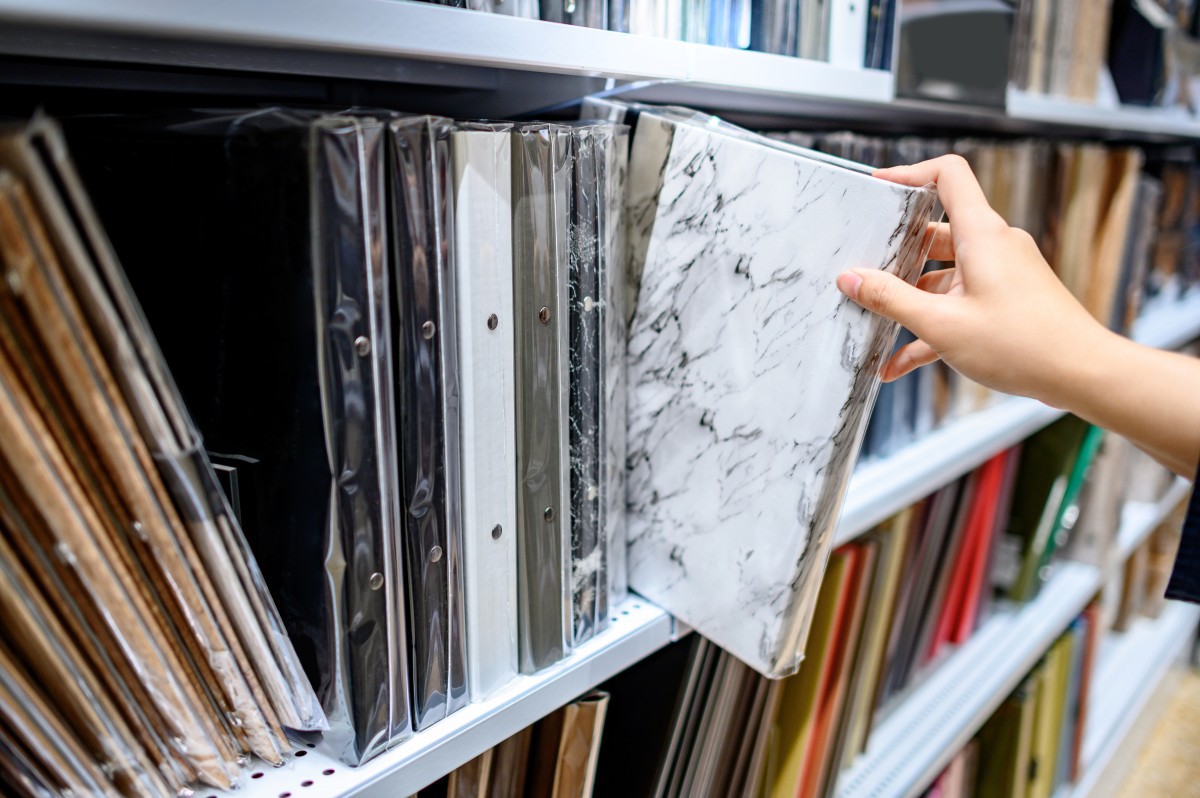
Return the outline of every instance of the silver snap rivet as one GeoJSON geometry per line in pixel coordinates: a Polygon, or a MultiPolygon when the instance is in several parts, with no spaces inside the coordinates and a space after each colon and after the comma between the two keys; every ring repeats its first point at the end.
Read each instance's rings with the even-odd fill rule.
{"type": "Polygon", "coordinates": [[[544,512],[544,519],[548,522],[553,521],[554,517],[554,509],[551,507],[547,507],[544,512]]]}
{"type": "Polygon", "coordinates": [[[495,314],[490,314],[487,320],[487,326],[489,330],[493,330],[497,329],[498,325],[498,316],[495,314]]]}
{"type": "Polygon", "coordinates": [[[365,356],[369,354],[371,350],[371,343],[369,338],[365,336],[358,336],[354,342],[355,351],[360,356],[365,356]]]}
{"type": "Polygon", "coordinates": [[[538,313],[538,317],[540,321],[544,324],[548,323],[551,316],[550,311],[548,307],[542,307],[538,313]]]}
{"type": "Polygon", "coordinates": [[[491,536],[493,540],[498,540],[501,538],[503,530],[501,525],[497,524],[492,528],[491,532],[491,536]]]}
{"type": "Polygon", "coordinates": [[[429,562],[434,563],[438,562],[442,559],[443,552],[441,546],[434,546],[430,549],[429,556],[429,562]]]}
{"type": "Polygon", "coordinates": [[[421,328],[423,337],[428,340],[433,338],[436,330],[434,323],[431,321],[425,321],[421,328]]]}
{"type": "Polygon", "coordinates": [[[384,585],[384,576],[378,572],[374,572],[369,579],[369,585],[371,590],[379,590],[384,585]]]}

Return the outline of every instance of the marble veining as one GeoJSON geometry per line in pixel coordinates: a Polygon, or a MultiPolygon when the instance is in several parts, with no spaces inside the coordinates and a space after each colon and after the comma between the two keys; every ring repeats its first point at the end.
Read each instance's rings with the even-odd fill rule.
{"type": "Polygon", "coordinates": [[[879,384],[878,366],[895,339],[896,326],[864,312],[837,292],[833,278],[846,267],[880,267],[914,282],[923,261],[924,228],[937,203],[933,191],[903,187],[721,129],[642,112],[635,137],[629,191],[630,272],[642,271],[629,342],[629,585],[756,669],[774,677],[797,669],[843,494],[879,384]]]}

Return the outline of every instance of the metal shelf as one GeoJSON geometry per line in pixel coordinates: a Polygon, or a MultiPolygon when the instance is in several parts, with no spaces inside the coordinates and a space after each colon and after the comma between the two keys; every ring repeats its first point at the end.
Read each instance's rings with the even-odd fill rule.
{"type": "Polygon", "coordinates": [[[1040,95],[1033,95],[1010,88],[1007,93],[1007,114],[1010,118],[1030,123],[1061,126],[1120,135],[1135,134],[1151,134],[1157,136],[1195,138],[1200,137],[1200,121],[1183,108],[1156,108],[1129,106],[1107,107],[1040,95]]]}
{"type": "Polygon", "coordinates": [[[217,0],[201,3],[194,0],[114,0],[100,4],[87,0],[0,0],[0,54],[33,58],[304,75],[477,89],[461,100],[462,115],[522,115],[631,83],[705,86],[714,103],[775,95],[831,99],[843,102],[886,105],[894,96],[890,72],[841,68],[823,62],[660,39],[399,0],[217,0]]]}
{"type": "MultiPolygon", "coordinates": [[[[835,546],[848,542],[882,521],[1059,418],[1064,412],[1027,398],[1009,397],[999,400],[990,407],[951,422],[887,458],[864,463],[852,476],[834,540],[835,546]]],[[[1158,348],[1177,348],[1200,335],[1200,292],[1194,292],[1181,300],[1163,305],[1145,314],[1135,325],[1133,338],[1141,343],[1158,348]]]]}
{"type": "Polygon", "coordinates": [[[1099,569],[1075,563],[1061,563],[1035,600],[1018,609],[1003,611],[987,620],[969,641],[956,650],[872,732],[866,753],[839,778],[838,798],[910,798],[921,794],[971,738],[1093,596],[1101,584],[1099,569]]]}
{"type": "Polygon", "coordinates": [[[580,647],[566,659],[534,675],[521,676],[484,701],[470,705],[357,768],[345,765],[325,742],[313,748],[298,747],[298,755],[284,767],[255,770],[242,789],[229,792],[197,789],[196,797],[223,796],[230,798],[276,798],[289,793],[296,798],[403,798],[414,793],[566,703],[668,644],[672,633],[671,618],[659,608],[638,597],[632,597],[613,611],[608,629],[580,647]]]}
{"type": "Polygon", "coordinates": [[[1169,601],[1158,620],[1138,619],[1130,630],[1106,641],[1093,676],[1082,751],[1083,774],[1075,785],[1060,790],[1054,798],[1086,798],[1103,785],[1111,795],[1113,786],[1105,784],[1111,776],[1110,767],[1125,747],[1125,741],[1172,664],[1186,648],[1200,619],[1200,607],[1169,601]]]}
{"type": "MultiPolygon", "coordinates": [[[[779,126],[803,117],[902,129],[918,127],[1040,135],[1047,133],[1158,140],[1200,139],[1200,121],[1181,110],[1094,106],[1010,91],[1007,109],[896,99],[890,72],[839,67],[822,62],[645,37],[398,0],[215,0],[162,0],[152,3],[141,0],[0,0],[0,55],[94,64],[335,78],[466,90],[463,97],[414,94],[428,110],[467,115],[525,115],[570,102],[590,93],[618,91],[631,99],[686,104],[743,117],[747,123],[779,126]]],[[[36,79],[48,85],[77,85],[66,71],[53,71],[36,79]]],[[[152,80],[145,71],[120,76],[118,82],[152,80]]]]}

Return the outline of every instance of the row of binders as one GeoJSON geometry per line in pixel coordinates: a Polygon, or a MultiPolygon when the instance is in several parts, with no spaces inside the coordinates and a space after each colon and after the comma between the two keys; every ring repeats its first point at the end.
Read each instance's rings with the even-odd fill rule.
{"type": "MultiPolygon", "coordinates": [[[[44,118],[8,135],[35,139],[81,177],[68,185],[72,207],[54,220],[83,227],[108,282],[80,281],[78,303],[89,310],[106,290],[122,315],[102,320],[115,329],[109,368],[170,407],[143,462],[172,472],[182,497],[223,518],[225,561],[195,562],[154,582],[156,563],[134,561],[146,521],[137,513],[112,516],[108,532],[127,547],[98,551],[114,592],[96,612],[121,623],[130,596],[161,608],[163,627],[149,631],[171,679],[200,667],[187,635],[201,633],[160,594],[186,577],[240,584],[245,597],[243,648],[256,673],[272,664],[293,680],[257,702],[264,738],[249,739],[253,718],[229,715],[202,668],[162,719],[206,736],[178,743],[176,781],[236,785],[245,752],[279,763],[288,753],[283,730],[319,731],[355,765],[525,674],[555,663],[600,631],[629,583],[763,673],[782,676],[799,664],[843,491],[879,384],[877,366],[898,328],[845,300],[833,283],[840,270],[865,263],[915,281],[937,210],[936,192],[875,180],[862,167],[771,140],[688,110],[600,104],[607,122],[484,124],[374,111],[322,113],[278,109],[95,116],[65,121],[66,138],[44,118]],[[172,432],[189,458],[154,457],[172,432]],[[625,569],[627,519],[636,556],[625,569]]],[[[65,422],[46,433],[30,426],[32,443],[105,450],[129,435],[65,422]]],[[[25,364],[51,403],[81,365],[46,357],[25,364]]],[[[132,489],[85,457],[77,467],[95,501],[118,502],[132,489]]],[[[136,680],[147,669],[132,659],[113,703],[133,714],[161,692],[136,680]]],[[[55,510],[59,499],[40,493],[19,506],[32,517],[55,510]]],[[[257,698],[246,664],[226,700],[257,698]]],[[[63,763],[43,763],[31,784],[46,784],[63,763]]],[[[149,721],[150,730],[174,742],[176,726],[149,721]]],[[[161,544],[182,547],[182,529],[166,529],[161,544]]],[[[24,451],[6,451],[6,468],[19,472],[24,451]]],[[[3,375],[5,391],[23,386],[23,372],[3,375]]],[[[118,780],[106,794],[147,794],[118,780]]],[[[41,309],[34,316],[57,319],[63,308],[41,309]]],[[[41,750],[19,733],[12,745],[41,750]]],[[[25,277],[6,283],[18,295],[25,277]]]]}
{"type": "MultiPolygon", "coordinates": [[[[1111,558],[1116,544],[1112,509],[1114,484],[1135,486],[1118,492],[1118,499],[1157,498],[1165,486],[1162,467],[1132,454],[1128,443],[1068,416],[832,553],[820,587],[804,660],[797,675],[781,680],[766,679],[702,639],[679,643],[604,685],[612,695],[609,732],[600,756],[596,795],[826,796],[834,794],[838,773],[866,750],[873,727],[958,646],[968,641],[992,614],[1033,597],[1063,549],[1070,558],[1084,558],[1102,546],[1111,558]],[[627,734],[638,738],[637,746],[623,742],[627,734]],[[624,714],[625,705],[637,706],[639,712],[624,714]]],[[[1108,604],[1141,602],[1157,570],[1150,564],[1124,589],[1113,585],[1068,635],[1074,645],[1126,623],[1125,616],[1154,612],[1152,605],[1119,612],[1108,604]]],[[[1179,535],[1176,518],[1146,547],[1163,561],[1179,535]]],[[[1066,656],[1077,674],[1082,646],[1066,656]]],[[[1068,760],[1077,764],[1077,743],[1068,760]]]]}
{"type": "Polygon", "coordinates": [[[853,59],[853,66],[890,70],[893,33],[897,0],[871,0],[859,4],[850,0],[427,0],[438,4],[681,41],[751,50],[816,60],[853,59]]]}
{"type": "Polygon", "coordinates": [[[239,785],[245,752],[281,765],[292,750],[285,729],[317,732],[328,725],[246,541],[221,494],[197,434],[52,122],[40,120],[0,132],[0,410],[0,719],[0,780],[18,795],[160,796],[185,793],[193,781],[224,788],[239,785]]]}
{"type": "Polygon", "coordinates": [[[1071,623],[1066,632],[1053,643],[1045,655],[995,711],[972,740],[960,750],[921,798],[1049,798],[1080,777],[1083,736],[1100,633],[1095,605],[1090,607],[1071,623]]]}
{"type": "MultiPolygon", "coordinates": [[[[1137,148],[1068,142],[1056,144],[1035,140],[997,141],[974,139],[883,138],[846,132],[814,133],[775,134],[790,142],[879,167],[910,163],[953,152],[967,158],[989,202],[1009,223],[1030,233],[1062,281],[1095,317],[1114,330],[1128,333],[1144,304],[1172,299],[1200,281],[1200,177],[1193,153],[1169,149],[1144,152],[1137,148]]],[[[939,363],[882,387],[863,449],[864,457],[884,457],[949,421],[988,406],[996,396],[939,363]]]]}
{"type": "Polygon", "coordinates": [[[610,124],[475,124],[432,117],[363,112],[336,114],[266,111],[84,118],[67,122],[68,139],[90,193],[226,489],[299,656],[334,724],[328,738],[357,764],[514,679],[553,664],[606,626],[610,606],[624,594],[624,255],[622,202],[628,131],[610,124]]]}

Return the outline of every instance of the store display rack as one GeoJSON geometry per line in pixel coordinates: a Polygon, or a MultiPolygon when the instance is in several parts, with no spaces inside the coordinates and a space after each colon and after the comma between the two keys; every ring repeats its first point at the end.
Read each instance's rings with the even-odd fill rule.
{"type": "MultiPolygon", "coordinates": [[[[518,116],[543,112],[597,93],[647,101],[686,104],[776,126],[804,127],[811,120],[1023,134],[1053,133],[1153,141],[1200,141],[1200,121],[1184,113],[1154,109],[1106,109],[1013,93],[1007,110],[894,99],[894,77],[886,72],[473,12],[399,0],[107,0],[0,0],[0,85],[58,88],[153,89],[220,97],[225,87],[261,77],[268,93],[282,100],[314,96],[295,86],[339,81],[396,87],[422,110],[471,116],[518,116]]],[[[520,677],[490,699],[469,706],[359,768],[346,767],[327,746],[301,747],[289,766],[252,771],[245,788],[229,795],[263,798],[408,795],[665,645],[685,631],[662,610],[635,596],[614,610],[611,626],[562,662],[538,674],[520,677]]],[[[1097,569],[1068,563],[1060,566],[1034,603],[999,613],[897,706],[872,738],[870,749],[839,782],[839,796],[916,796],[1097,591],[1102,577],[1097,569]]],[[[842,544],[1053,421],[1061,412],[1031,400],[1010,397],[947,426],[887,459],[866,464],[853,477],[835,540],[842,544]]],[[[1082,798],[1125,733],[1128,715],[1140,708],[1172,645],[1180,645],[1196,613],[1171,606],[1159,621],[1139,624],[1103,659],[1094,695],[1106,696],[1088,721],[1085,756],[1089,775],[1066,798],[1082,798]]],[[[1174,348],[1200,335],[1199,294],[1146,315],[1134,337],[1151,346],[1174,348]]],[[[1153,506],[1127,509],[1119,537],[1123,556],[1157,524],[1167,500],[1153,506]]],[[[1171,488],[1176,501],[1186,485],[1171,488]]],[[[222,793],[199,790],[198,798],[222,793]]]]}
{"type": "MultiPolygon", "coordinates": [[[[1033,601],[1017,609],[1009,608],[988,619],[969,641],[952,653],[894,709],[871,734],[868,750],[839,780],[838,798],[910,798],[921,794],[977,731],[1050,646],[1089,603],[1103,584],[1103,574],[1099,568],[1064,561],[1033,601]]],[[[1095,769],[1102,767],[1140,707],[1164,673],[1171,658],[1184,646],[1200,615],[1200,608],[1169,603],[1160,620],[1138,620],[1134,629],[1103,646],[1091,693],[1093,700],[1087,723],[1083,756],[1085,776],[1068,798],[1086,798],[1095,769]]],[[[1181,479],[1156,503],[1130,503],[1123,514],[1118,540],[1142,540],[1176,507],[1180,499],[1181,479]]]]}
{"type": "Polygon", "coordinates": [[[947,657],[872,732],[866,753],[839,778],[838,798],[913,798],[920,796],[1093,597],[1101,582],[1099,569],[1076,563],[1062,563],[1034,600],[1018,609],[1003,609],[986,621],[970,640],[947,657]]]}
{"type": "MultiPolygon", "coordinates": [[[[441,777],[566,702],[678,638],[682,631],[664,611],[636,596],[615,610],[610,628],[557,665],[533,676],[522,676],[489,700],[469,706],[359,768],[346,767],[324,744],[307,751],[284,768],[254,771],[262,774],[237,794],[254,798],[360,796],[405,796],[441,777]]],[[[994,618],[894,712],[872,739],[872,747],[854,770],[843,776],[841,796],[877,797],[919,793],[918,787],[932,779],[957,748],[942,747],[945,736],[961,745],[1098,590],[1102,576],[1097,569],[1065,563],[1033,604],[994,618]],[[909,723],[933,723],[941,730],[934,736],[911,733],[909,723]],[[974,668],[988,671],[990,681],[964,681],[974,668]],[[902,756],[889,753],[897,745],[889,739],[908,740],[902,756]],[[926,740],[914,751],[912,742],[926,740]]],[[[960,419],[891,457],[860,468],[851,482],[837,538],[840,544],[969,470],[1060,416],[1060,412],[1029,399],[1009,398],[991,408],[960,419]]],[[[1200,334],[1200,297],[1199,293],[1146,316],[1135,329],[1136,336],[1149,346],[1176,347],[1200,334]]],[[[1178,485],[1157,505],[1131,507],[1124,515],[1120,541],[1142,540],[1178,502],[1178,485]]],[[[221,792],[200,792],[201,798],[221,792]]]]}

